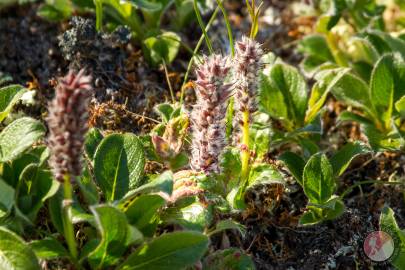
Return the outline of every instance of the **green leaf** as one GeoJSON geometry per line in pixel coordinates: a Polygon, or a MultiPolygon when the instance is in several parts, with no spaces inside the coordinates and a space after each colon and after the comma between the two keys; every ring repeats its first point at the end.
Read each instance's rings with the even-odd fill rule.
{"type": "Polygon", "coordinates": [[[306,138],[298,138],[298,142],[302,149],[304,159],[309,159],[310,157],[318,152],[319,152],[319,147],[315,142],[310,139],[306,138]]]}
{"type": "Polygon", "coordinates": [[[242,236],[243,238],[246,234],[246,230],[245,226],[231,219],[224,219],[226,220],[222,220],[217,223],[215,229],[209,232],[208,235],[211,236],[214,234],[225,231],[226,230],[237,230],[242,236]]]}
{"type": "Polygon", "coordinates": [[[335,195],[325,203],[326,210],[324,213],[323,220],[333,220],[337,218],[343,214],[345,210],[345,206],[344,204],[339,197],[335,195]]]}
{"type": "Polygon", "coordinates": [[[54,238],[50,237],[39,240],[35,240],[29,243],[30,246],[38,258],[47,260],[65,257],[69,257],[69,253],[67,251],[62,245],[61,243],[54,238]]]}
{"type": "Polygon", "coordinates": [[[133,245],[138,245],[142,243],[144,239],[144,237],[142,233],[134,226],[130,225],[128,225],[128,235],[126,243],[126,246],[133,245]]]}
{"type": "Polygon", "coordinates": [[[45,129],[43,125],[38,121],[34,119],[28,117],[24,117],[18,119],[14,121],[5,128],[0,134],[0,162],[4,162],[12,160],[16,158],[20,155],[26,150],[34,143],[43,137],[45,133],[45,129]]]}
{"type": "Polygon", "coordinates": [[[357,37],[359,36],[355,36],[351,38],[350,37],[350,42],[351,46],[355,49],[350,51],[351,58],[352,58],[354,62],[365,62],[369,64],[374,65],[374,63],[378,61],[379,55],[377,51],[371,43],[370,41],[365,38],[357,37]]]}
{"type": "Polygon", "coordinates": [[[63,227],[62,212],[62,203],[64,196],[61,188],[48,202],[48,207],[50,216],[52,223],[52,224],[56,229],[57,231],[63,235],[64,231],[63,227]]]}
{"type": "Polygon", "coordinates": [[[302,177],[303,179],[303,173],[305,165],[305,161],[298,155],[292,152],[284,152],[279,158],[280,160],[284,162],[290,172],[301,186],[303,186],[303,182],[302,177]]]}
{"type": "Polygon", "coordinates": [[[258,159],[262,159],[269,152],[271,135],[272,135],[272,131],[270,127],[267,123],[268,123],[270,119],[268,115],[263,113],[258,113],[260,114],[255,115],[254,121],[249,131],[250,132],[249,137],[250,141],[250,145],[252,145],[252,149],[256,154],[258,159]]]}
{"type": "Polygon", "coordinates": [[[10,112],[15,104],[18,102],[21,97],[21,96],[28,90],[20,85],[10,85],[0,89],[0,122],[2,122],[7,116],[10,112]]]}
{"type": "Polygon", "coordinates": [[[211,254],[203,260],[203,270],[231,270],[229,269],[236,270],[256,270],[255,266],[251,258],[240,250],[236,248],[231,248],[223,250],[219,250],[211,254]]]}
{"type": "Polygon", "coordinates": [[[208,206],[203,204],[199,202],[196,202],[184,207],[179,210],[180,218],[176,220],[180,225],[189,230],[200,231],[202,232],[206,228],[211,224],[213,219],[212,206],[208,206]]]}
{"type": "Polygon", "coordinates": [[[307,88],[305,80],[295,67],[284,64],[275,64],[271,69],[268,77],[263,75],[261,80],[259,100],[262,109],[271,116],[287,122],[291,122],[295,125],[300,126],[304,123],[305,113],[307,106],[307,88]]]}
{"type": "Polygon", "coordinates": [[[95,178],[100,187],[108,200],[111,201],[122,198],[129,190],[137,187],[141,184],[145,161],[142,144],[136,136],[132,134],[127,133],[125,134],[113,134],[106,137],[102,140],[95,154],[94,165],[95,178]]]}
{"type": "Polygon", "coordinates": [[[308,55],[309,55],[314,59],[315,59],[321,63],[331,61],[329,62],[334,62],[334,58],[333,55],[330,50],[326,40],[324,36],[322,35],[315,34],[313,35],[309,35],[304,37],[300,42],[298,48],[299,51],[308,55]]]}
{"type": "Polygon", "coordinates": [[[186,154],[188,153],[181,152],[169,161],[171,171],[177,171],[182,168],[189,164],[189,156],[186,154]]]}
{"type": "Polygon", "coordinates": [[[375,66],[371,76],[370,85],[370,94],[371,100],[378,117],[384,125],[384,129],[390,129],[391,123],[391,118],[393,107],[394,90],[393,65],[393,59],[392,55],[385,55],[379,59],[375,66]]]}
{"type": "Polygon", "coordinates": [[[370,145],[375,151],[382,151],[386,150],[395,151],[399,150],[405,143],[404,139],[403,139],[398,132],[383,133],[373,125],[364,125],[363,124],[362,129],[364,133],[367,137],[370,145]]]}
{"type": "Polygon", "coordinates": [[[339,196],[333,195],[329,200],[321,204],[314,204],[310,202],[307,207],[309,209],[301,217],[299,221],[300,225],[312,225],[328,220],[332,220],[337,218],[342,215],[345,210],[345,207],[339,196]]]}
{"type": "Polygon", "coordinates": [[[379,52],[380,54],[397,52],[401,55],[404,60],[405,58],[405,41],[398,38],[393,37],[390,33],[388,33],[376,30],[369,30],[366,32],[362,33],[374,46],[379,52]]]}
{"type": "Polygon", "coordinates": [[[95,217],[98,231],[99,231],[101,240],[99,244],[88,256],[88,260],[93,269],[100,269],[112,265],[118,261],[126,250],[125,244],[128,236],[128,223],[125,214],[112,206],[102,205],[103,206],[91,207],[91,210],[95,217]]]}
{"type": "Polygon", "coordinates": [[[363,143],[359,141],[357,141],[353,143],[348,143],[337,152],[330,160],[331,166],[332,164],[334,174],[338,176],[342,175],[349,165],[354,158],[359,155],[369,153],[371,150],[368,146],[363,143]]]}
{"type": "Polygon", "coordinates": [[[141,246],[124,261],[117,269],[122,270],[133,270],[137,269],[154,270],[163,270],[182,269],[195,263],[200,259],[207,250],[209,241],[208,237],[200,233],[191,231],[183,231],[164,234],[141,246]]]}
{"type": "Polygon", "coordinates": [[[379,223],[381,230],[389,234],[394,239],[395,243],[395,249],[399,251],[394,253],[390,259],[391,263],[398,269],[404,269],[405,265],[405,233],[399,228],[395,219],[394,212],[390,207],[384,207],[381,213],[379,223]]]}
{"type": "Polygon", "coordinates": [[[36,217],[38,212],[43,205],[45,201],[55,195],[59,189],[60,185],[57,181],[53,179],[53,175],[50,171],[42,169],[36,164],[31,164],[23,170],[20,176],[18,188],[18,203],[19,209],[33,221],[34,221],[36,217]]]}
{"type": "Polygon", "coordinates": [[[181,38],[176,33],[172,32],[165,32],[159,35],[151,37],[144,40],[144,44],[147,49],[151,59],[154,64],[158,64],[162,62],[170,63],[174,60],[178,53],[180,46],[181,42],[181,38]]]}
{"type": "Polygon", "coordinates": [[[0,189],[1,193],[0,200],[0,217],[1,217],[9,213],[14,204],[14,202],[15,190],[1,179],[0,180],[0,189]]]}
{"type": "Polygon", "coordinates": [[[163,104],[158,104],[155,108],[155,109],[160,115],[162,119],[165,123],[169,122],[169,121],[171,118],[172,112],[173,114],[174,109],[171,105],[166,103],[161,103],[163,104]]]}
{"type": "Polygon", "coordinates": [[[158,210],[166,204],[165,200],[161,196],[152,194],[144,194],[135,198],[129,205],[124,208],[129,223],[135,226],[139,230],[146,236],[152,237],[154,233],[159,220],[158,215],[158,210]]]}
{"type": "Polygon", "coordinates": [[[100,130],[96,128],[91,128],[86,135],[85,139],[85,143],[84,148],[86,153],[91,160],[93,160],[96,150],[98,146],[102,140],[103,139],[103,135],[101,134],[100,130]]]}
{"type": "Polygon", "coordinates": [[[361,79],[349,73],[345,73],[333,86],[331,91],[335,98],[343,102],[347,105],[356,107],[362,109],[370,115],[374,115],[372,108],[372,104],[369,92],[369,88],[367,84],[361,79]]]}
{"type": "Polygon", "coordinates": [[[303,175],[303,184],[304,192],[309,199],[309,201],[313,203],[322,204],[329,200],[333,194],[335,190],[335,184],[332,167],[327,158],[324,154],[316,154],[311,157],[307,163],[304,168],[303,175]]]}
{"type": "Polygon", "coordinates": [[[93,178],[90,174],[88,166],[86,164],[82,173],[82,174],[77,182],[85,201],[90,205],[93,205],[98,203],[100,198],[100,195],[97,187],[93,180],[93,178]]]}
{"type": "Polygon", "coordinates": [[[339,21],[342,15],[342,12],[345,10],[347,1],[341,0],[332,0],[328,1],[324,1],[323,3],[324,5],[328,5],[328,9],[324,11],[325,15],[321,16],[319,20],[318,19],[317,28],[316,26],[317,31],[324,33],[328,33],[339,21]]]}
{"type": "Polygon", "coordinates": [[[373,123],[369,119],[362,116],[356,113],[348,112],[350,111],[343,111],[338,117],[338,122],[349,121],[354,121],[364,125],[373,125],[373,123]]]}
{"type": "Polygon", "coordinates": [[[264,184],[284,184],[285,182],[282,175],[280,173],[275,167],[269,164],[254,164],[251,169],[249,176],[248,183],[248,187],[251,187],[255,185],[264,184]]]}
{"type": "Polygon", "coordinates": [[[239,181],[241,170],[241,166],[240,153],[239,149],[235,148],[227,147],[224,151],[222,155],[220,157],[220,165],[222,169],[222,173],[224,176],[224,180],[231,189],[239,183],[239,181]]]}
{"type": "Polygon", "coordinates": [[[9,270],[41,270],[37,258],[34,253],[30,248],[19,236],[14,233],[3,227],[0,227],[0,252],[1,256],[0,263],[0,269],[9,270]]]}
{"type": "Polygon", "coordinates": [[[60,0],[52,1],[57,3],[51,4],[45,4],[41,5],[37,12],[38,16],[46,19],[52,21],[56,22],[64,20],[69,18],[71,15],[73,11],[73,7],[72,7],[70,2],[68,1],[60,0]]]}
{"type": "Polygon", "coordinates": [[[131,3],[136,7],[148,12],[156,12],[160,11],[163,7],[162,3],[145,0],[126,0],[131,3]]]}
{"type": "Polygon", "coordinates": [[[168,171],[167,171],[157,176],[154,180],[149,183],[145,184],[138,188],[127,193],[124,198],[119,201],[118,205],[123,206],[127,205],[135,198],[140,194],[144,193],[159,192],[163,192],[169,195],[171,195],[173,190],[173,176],[172,172],[168,171]]]}
{"type": "Polygon", "coordinates": [[[300,217],[299,222],[300,225],[304,225],[304,226],[317,224],[318,223],[322,221],[322,219],[318,216],[317,215],[314,211],[310,210],[309,210],[306,212],[300,217]]]}
{"type": "Polygon", "coordinates": [[[395,103],[395,107],[398,112],[402,115],[405,115],[405,96],[402,96],[401,99],[400,99],[395,103]]]}
{"type": "Polygon", "coordinates": [[[305,120],[306,124],[312,122],[324,104],[328,95],[337,82],[350,70],[342,67],[337,69],[331,69],[320,71],[316,76],[317,81],[312,88],[310,97],[308,101],[308,108],[306,112],[305,120]]]}

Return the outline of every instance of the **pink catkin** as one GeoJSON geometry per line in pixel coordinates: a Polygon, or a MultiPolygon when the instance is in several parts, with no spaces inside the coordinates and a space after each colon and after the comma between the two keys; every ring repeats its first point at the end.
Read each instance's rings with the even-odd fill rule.
{"type": "Polygon", "coordinates": [[[91,76],[84,76],[84,69],[77,74],[71,71],[63,78],[59,82],[56,88],[55,98],[50,102],[49,109],[49,114],[46,120],[48,124],[49,130],[48,145],[51,153],[49,163],[55,178],[60,182],[64,181],[65,175],[69,175],[72,181],[77,176],[81,175],[82,169],[82,157],[85,134],[88,130],[88,109],[91,96],[91,76]]]}
{"type": "Polygon", "coordinates": [[[204,172],[208,174],[219,172],[219,163],[218,159],[226,143],[225,136],[225,119],[227,107],[227,101],[232,93],[232,84],[226,84],[225,81],[230,69],[230,63],[227,58],[217,55],[204,58],[203,62],[197,67],[196,73],[197,77],[196,83],[196,91],[197,101],[194,107],[191,115],[193,136],[192,145],[192,154],[191,165],[192,169],[198,172],[204,172]]]}
{"type": "Polygon", "coordinates": [[[236,84],[235,91],[235,118],[234,125],[235,133],[234,141],[238,142],[240,135],[240,124],[242,120],[242,116],[243,112],[248,111],[250,112],[250,117],[257,109],[257,93],[262,65],[261,59],[264,54],[259,43],[247,37],[242,37],[242,39],[236,43],[236,48],[234,60],[234,65],[235,73],[234,75],[236,84]]]}

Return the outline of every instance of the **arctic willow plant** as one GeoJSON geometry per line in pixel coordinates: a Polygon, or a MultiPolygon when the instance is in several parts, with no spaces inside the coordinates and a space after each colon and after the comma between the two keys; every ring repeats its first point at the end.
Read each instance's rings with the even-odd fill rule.
{"type": "Polygon", "coordinates": [[[232,92],[232,85],[224,82],[230,70],[230,64],[227,58],[217,55],[215,55],[204,59],[203,63],[199,65],[196,71],[197,77],[196,83],[197,89],[197,102],[193,109],[191,117],[193,133],[191,167],[197,171],[202,171],[209,174],[219,172],[219,167],[218,158],[226,144],[225,137],[225,119],[227,108],[227,101],[232,92]]]}

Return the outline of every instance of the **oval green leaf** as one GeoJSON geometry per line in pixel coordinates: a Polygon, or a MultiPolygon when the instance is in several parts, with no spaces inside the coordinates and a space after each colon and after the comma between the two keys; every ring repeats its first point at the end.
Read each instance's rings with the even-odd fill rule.
{"type": "Polygon", "coordinates": [[[125,262],[120,265],[117,269],[122,270],[151,270],[164,270],[181,269],[192,265],[200,259],[207,250],[209,241],[208,237],[200,233],[191,231],[183,231],[164,234],[145,244],[138,248],[135,252],[131,254],[125,262]]]}
{"type": "Polygon", "coordinates": [[[40,270],[37,258],[34,253],[26,243],[18,236],[14,233],[3,227],[0,227],[0,269],[5,270],[40,270]]]}
{"type": "Polygon", "coordinates": [[[26,150],[34,143],[43,137],[45,133],[45,128],[41,122],[32,118],[27,117],[23,117],[16,120],[6,127],[0,134],[0,162],[4,162],[12,160],[16,158],[26,150]]]}
{"type": "Polygon", "coordinates": [[[333,175],[333,171],[332,167],[327,158],[324,154],[316,154],[311,157],[307,163],[304,168],[303,175],[303,186],[304,192],[308,198],[311,203],[322,204],[326,202],[333,194],[335,190],[335,183],[333,175]]]}
{"type": "Polygon", "coordinates": [[[144,168],[145,161],[143,148],[141,143],[135,135],[127,133],[128,134],[113,134],[106,137],[102,140],[95,154],[94,165],[95,178],[106,197],[110,201],[120,199],[131,189],[137,188],[141,184],[141,180],[144,168]]]}

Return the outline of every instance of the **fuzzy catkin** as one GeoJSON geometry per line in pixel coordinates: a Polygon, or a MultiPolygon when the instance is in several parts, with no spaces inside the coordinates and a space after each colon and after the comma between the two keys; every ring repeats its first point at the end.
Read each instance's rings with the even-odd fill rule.
{"type": "Polygon", "coordinates": [[[197,77],[196,83],[196,91],[197,101],[191,114],[193,138],[192,143],[192,154],[191,165],[192,169],[199,172],[201,171],[208,174],[212,173],[216,173],[220,172],[218,159],[226,143],[225,136],[225,119],[227,107],[227,101],[232,93],[232,84],[226,84],[225,81],[231,67],[228,59],[219,55],[212,55],[214,56],[204,58],[203,62],[197,67],[196,73],[197,77]]]}
{"type": "Polygon", "coordinates": [[[257,110],[257,92],[262,64],[261,59],[264,53],[259,43],[254,40],[244,36],[241,40],[236,43],[236,48],[234,60],[234,66],[235,92],[234,98],[235,102],[235,112],[234,123],[235,135],[234,140],[235,142],[239,141],[240,133],[240,127],[242,120],[242,116],[244,112],[249,111],[250,122],[252,114],[257,110]]]}
{"type": "Polygon", "coordinates": [[[71,71],[63,78],[59,82],[56,88],[55,98],[49,103],[49,114],[46,120],[48,124],[49,130],[48,145],[51,153],[49,163],[55,178],[60,182],[64,181],[65,175],[69,175],[72,181],[77,176],[81,175],[82,169],[82,155],[85,135],[88,129],[88,109],[91,96],[91,76],[84,76],[84,69],[77,74],[71,71]]]}

